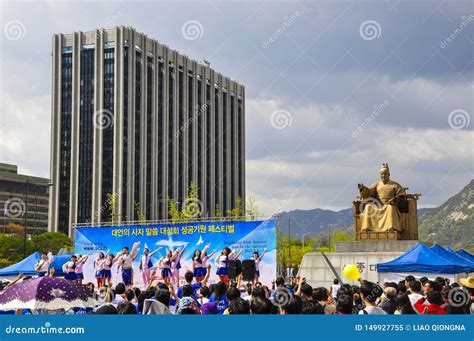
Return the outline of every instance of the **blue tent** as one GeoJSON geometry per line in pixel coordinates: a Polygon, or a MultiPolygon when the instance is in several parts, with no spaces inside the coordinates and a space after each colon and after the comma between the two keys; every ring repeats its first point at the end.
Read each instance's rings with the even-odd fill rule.
{"type": "Polygon", "coordinates": [[[394,260],[385,263],[377,264],[376,268],[378,272],[414,272],[429,273],[454,274],[468,272],[472,268],[469,266],[465,266],[453,263],[450,262],[440,256],[422,243],[418,243],[404,254],[394,260]]]}
{"type": "MultiPolygon", "coordinates": [[[[0,270],[0,276],[17,276],[21,271],[26,275],[35,275],[36,273],[34,267],[37,262],[41,257],[41,253],[36,252],[17,263],[0,270]]],[[[55,274],[60,276],[64,274],[62,270],[62,265],[70,260],[71,254],[66,254],[64,255],[57,255],[53,256],[54,260],[51,266],[55,268],[55,274]]]]}
{"type": "Polygon", "coordinates": [[[474,256],[468,252],[463,249],[461,249],[456,252],[456,253],[463,257],[464,258],[469,260],[474,263],[474,256]]]}
{"type": "Polygon", "coordinates": [[[453,251],[449,251],[449,249],[445,249],[439,245],[437,244],[436,244],[429,248],[443,258],[452,263],[461,265],[469,267],[472,271],[474,268],[474,263],[461,256],[457,253],[453,251]]]}

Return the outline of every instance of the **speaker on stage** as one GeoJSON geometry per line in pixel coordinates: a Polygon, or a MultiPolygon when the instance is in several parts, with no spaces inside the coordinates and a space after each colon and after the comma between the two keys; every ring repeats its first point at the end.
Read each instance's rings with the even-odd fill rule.
{"type": "Polygon", "coordinates": [[[255,260],[252,259],[242,260],[242,270],[243,280],[248,281],[253,281],[255,278],[256,273],[256,269],[255,260]]]}
{"type": "Polygon", "coordinates": [[[229,260],[229,265],[228,278],[234,281],[239,274],[242,273],[242,269],[241,262],[240,260],[229,260]]]}

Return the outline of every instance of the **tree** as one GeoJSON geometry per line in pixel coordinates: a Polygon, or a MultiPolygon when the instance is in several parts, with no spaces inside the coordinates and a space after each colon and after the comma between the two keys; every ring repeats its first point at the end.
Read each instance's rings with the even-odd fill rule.
{"type": "Polygon", "coordinates": [[[118,195],[115,193],[109,193],[108,192],[106,201],[111,221],[110,222],[111,224],[115,224],[118,222],[119,216],[116,209],[118,195]]]}
{"type": "Polygon", "coordinates": [[[146,217],[144,213],[142,212],[141,208],[140,203],[136,202],[134,204],[134,209],[139,222],[141,223],[139,224],[145,224],[146,222],[146,217]]]}
{"type": "Polygon", "coordinates": [[[246,210],[246,215],[248,218],[252,218],[260,216],[259,208],[258,204],[254,198],[250,196],[247,197],[246,210]]]}
{"type": "MultiPolygon", "coordinates": [[[[15,235],[7,235],[3,233],[0,233],[0,259],[4,260],[1,262],[9,265],[20,261],[23,257],[23,252],[24,240],[23,236],[15,235]]],[[[26,243],[27,249],[27,254],[31,253],[33,249],[31,241],[27,239],[26,243]]]]}
{"type": "Polygon", "coordinates": [[[33,250],[41,252],[51,252],[56,255],[60,249],[65,248],[72,252],[73,246],[73,242],[71,238],[64,234],[59,232],[47,232],[32,237],[31,242],[33,250]]]}
{"type": "Polygon", "coordinates": [[[242,200],[240,196],[236,197],[235,206],[233,209],[227,210],[227,215],[235,221],[240,221],[245,219],[245,214],[244,209],[242,204],[242,200]]]}
{"type": "Polygon", "coordinates": [[[10,222],[5,225],[7,233],[11,234],[20,235],[24,233],[23,226],[22,226],[19,224],[10,222]]]}
{"type": "Polygon", "coordinates": [[[182,214],[178,208],[178,206],[176,202],[169,197],[168,198],[168,216],[172,223],[177,223],[181,221],[182,219],[182,214]]]}
{"type": "Polygon", "coordinates": [[[338,230],[332,234],[331,239],[330,252],[334,252],[335,250],[335,244],[338,242],[350,241],[354,241],[354,235],[349,234],[347,231],[343,230],[338,230]]]}
{"type": "Polygon", "coordinates": [[[221,208],[219,204],[216,204],[215,208],[214,217],[221,218],[223,215],[221,208]]]}
{"type": "Polygon", "coordinates": [[[199,198],[199,189],[197,185],[193,180],[189,184],[188,189],[187,196],[186,196],[182,205],[181,216],[181,221],[186,222],[191,221],[201,217],[202,215],[202,203],[199,198]]]}

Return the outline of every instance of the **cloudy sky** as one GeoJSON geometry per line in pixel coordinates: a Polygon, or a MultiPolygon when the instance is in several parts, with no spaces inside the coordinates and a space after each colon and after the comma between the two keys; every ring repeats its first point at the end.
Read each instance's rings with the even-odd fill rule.
{"type": "Polygon", "coordinates": [[[295,209],[327,208],[340,209],[349,207],[357,192],[357,182],[371,183],[376,180],[381,163],[389,163],[393,179],[410,188],[410,192],[423,194],[419,204],[423,207],[437,206],[464,187],[473,177],[473,75],[474,9],[471,1],[378,1],[268,1],[134,2],[118,1],[96,2],[90,1],[2,2],[0,12],[2,27],[0,42],[0,162],[17,163],[22,173],[49,177],[51,62],[51,35],[121,25],[130,26],[197,60],[209,60],[214,69],[246,85],[246,144],[247,194],[256,198],[264,215],[295,209]]]}

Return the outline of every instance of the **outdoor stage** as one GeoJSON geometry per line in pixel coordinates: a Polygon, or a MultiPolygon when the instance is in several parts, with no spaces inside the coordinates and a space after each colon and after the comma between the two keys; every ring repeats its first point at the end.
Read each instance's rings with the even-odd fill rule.
{"type": "MultiPolygon", "coordinates": [[[[163,248],[152,257],[152,264],[157,264],[160,258],[165,255],[166,251],[187,245],[181,260],[180,278],[182,278],[187,270],[193,271],[192,260],[195,250],[201,250],[210,242],[209,254],[216,249],[216,254],[207,263],[212,265],[209,283],[217,282],[218,278],[215,273],[214,258],[226,247],[243,251],[240,260],[251,259],[253,252],[258,251],[260,255],[266,247],[267,251],[260,264],[260,281],[270,286],[272,281],[276,276],[276,228],[274,219],[265,221],[211,222],[197,222],[177,224],[129,225],[94,227],[75,227],[75,254],[89,255],[89,259],[84,266],[83,272],[85,277],[84,282],[95,282],[93,263],[99,252],[114,254],[121,252],[123,247],[128,246],[131,250],[134,242],[140,242],[140,249],[138,255],[133,264],[134,274],[134,286],[143,287],[142,279],[139,269],[139,260],[144,248],[148,247],[151,253],[161,246],[163,248]]],[[[112,269],[112,281],[114,284],[123,281],[115,263],[112,269]]]]}

